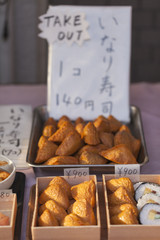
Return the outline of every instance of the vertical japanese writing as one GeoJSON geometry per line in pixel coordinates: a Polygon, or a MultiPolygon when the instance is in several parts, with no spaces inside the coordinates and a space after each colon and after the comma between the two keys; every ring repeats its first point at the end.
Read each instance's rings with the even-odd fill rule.
{"type": "MultiPolygon", "coordinates": [[[[100,40],[100,44],[102,49],[104,53],[102,57],[102,65],[104,65],[104,71],[101,81],[99,92],[101,94],[105,94],[109,100],[110,101],[104,102],[102,104],[102,112],[105,113],[111,114],[112,112],[113,104],[111,100],[112,95],[113,93],[114,85],[112,82],[111,75],[111,71],[114,60],[114,55],[115,51],[114,44],[115,43],[117,39],[114,37],[107,34],[107,29],[105,26],[105,21],[104,23],[102,17],[98,18],[98,22],[100,29],[102,33],[100,40]]],[[[118,22],[116,18],[114,16],[112,19],[114,23],[114,24],[118,25],[118,22]]]]}

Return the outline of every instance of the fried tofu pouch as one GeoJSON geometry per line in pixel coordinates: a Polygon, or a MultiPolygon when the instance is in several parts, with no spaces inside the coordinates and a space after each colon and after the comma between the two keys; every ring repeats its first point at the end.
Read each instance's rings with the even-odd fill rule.
{"type": "Polygon", "coordinates": [[[82,138],[86,144],[92,145],[96,145],[100,144],[100,141],[98,132],[96,128],[93,123],[94,122],[88,122],[83,129],[82,136],[82,138]]]}
{"type": "Polygon", "coordinates": [[[117,145],[111,148],[100,152],[99,154],[109,160],[115,163],[120,164],[137,164],[137,163],[136,159],[132,153],[127,147],[125,144],[121,144],[117,145]]]}
{"type": "Polygon", "coordinates": [[[119,187],[116,191],[108,195],[108,201],[110,206],[115,205],[120,205],[125,203],[129,203],[135,205],[136,205],[136,203],[132,195],[123,187],[119,187]]]}
{"type": "Polygon", "coordinates": [[[56,184],[62,185],[61,186],[62,190],[66,192],[69,199],[72,199],[71,188],[71,186],[63,177],[57,176],[53,178],[49,183],[49,185],[56,184]]]}
{"type": "Polygon", "coordinates": [[[58,184],[52,184],[50,185],[40,194],[39,199],[39,204],[43,204],[47,201],[49,200],[53,200],[55,201],[61,206],[65,209],[67,209],[68,208],[70,203],[69,204],[69,199],[66,192],[64,191],[63,191],[62,187],[58,184]]]}
{"type": "Polygon", "coordinates": [[[46,140],[46,141],[44,140],[43,143],[42,142],[40,146],[41,146],[38,150],[37,155],[35,161],[35,163],[40,164],[38,163],[42,163],[46,161],[52,157],[55,156],[55,153],[58,147],[56,144],[50,141],[46,140]]]}
{"type": "Polygon", "coordinates": [[[66,216],[65,217],[62,221],[61,224],[63,226],[81,226],[88,225],[84,222],[83,221],[79,216],[78,216],[75,214],[71,213],[66,216]]]}
{"type": "Polygon", "coordinates": [[[78,164],[79,162],[77,158],[73,156],[57,156],[53,157],[49,159],[42,164],[46,165],[67,165],[78,164]]]}
{"type": "Polygon", "coordinates": [[[59,224],[56,218],[52,215],[48,209],[45,209],[38,219],[38,226],[58,226],[59,224]]]}
{"type": "Polygon", "coordinates": [[[96,198],[95,194],[96,190],[95,182],[92,180],[88,180],[90,181],[86,181],[77,185],[71,187],[71,192],[72,196],[75,200],[79,200],[86,199],[93,208],[95,207],[96,203],[96,198]]]}
{"type": "Polygon", "coordinates": [[[89,203],[84,199],[83,200],[79,200],[75,201],[72,205],[71,204],[68,210],[69,213],[73,213],[80,217],[83,221],[84,222],[88,225],[94,225],[96,224],[96,220],[95,215],[93,209],[89,203]]]}
{"type": "Polygon", "coordinates": [[[98,164],[96,165],[101,164],[105,164],[107,163],[107,159],[104,158],[97,153],[96,153],[85,151],[84,150],[80,156],[79,161],[80,164],[85,164],[83,165],[88,164],[93,165],[94,163],[94,165],[98,164]]]}
{"type": "Polygon", "coordinates": [[[69,132],[58,147],[55,154],[58,155],[64,156],[68,155],[72,155],[73,154],[80,149],[83,145],[83,144],[80,134],[75,130],[73,130],[69,132]]]}
{"type": "Polygon", "coordinates": [[[62,221],[67,214],[67,213],[64,208],[59,205],[58,203],[53,200],[49,200],[47,201],[39,207],[39,215],[40,215],[47,209],[48,209],[51,215],[58,220],[59,224],[62,221]]]}
{"type": "Polygon", "coordinates": [[[110,218],[111,224],[124,224],[128,225],[135,224],[139,224],[139,223],[136,216],[131,212],[133,211],[127,210],[125,211],[123,211],[118,214],[113,216],[110,218]]]}
{"type": "Polygon", "coordinates": [[[124,144],[128,147],[135,157],[136,159],[138,156],[138,154],[141,146],[141,142],[140,140],[135,138],[131,133],[131,132],[128,127],[127,128],[124,124],[120,129],[115,135],[114,140],[114,145],[124,144]]]}
{"type": "Polygon", "coordinates": [[[136,206],[132,204],[128,203],[124,203],[124,204],[112,206],[109,206],[109,211],[110,217],[114,215],[117,215],[123,211],[130,210],[137,218],[138,216],[138,210],[136,206]]]}
{"type": "Polygon", "coordinates": [[[126,177],[120,177],[122,178],[115,179],[111,179],[106,181],[106,185],[107,189],[108,190],[112,192],[116,191],[120,186],[122,186],[126,188],[128,192],[130,192],[133,197],[134,195],[134,189],[132,181],[128,178],[126,177]]]}

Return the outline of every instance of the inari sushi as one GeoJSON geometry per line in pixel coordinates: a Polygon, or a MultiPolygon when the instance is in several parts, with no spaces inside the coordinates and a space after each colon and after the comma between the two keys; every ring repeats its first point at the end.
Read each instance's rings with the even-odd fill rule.
{"type": "Polygon", "coordinates": [[[137,188],[135,192],[135,200],[138,201],[138,199],[144,195],[144,194],[153,193],[159,196],[160,196],[160,185],[155,183],[151,183],[147,182],[149,183],[143,182],[145,183],[141,183],[137,188]]]}
{"type": "Polygon", "coordinates": [[[145,204],[141,210],[139,214],[139,220],[141,224],[146,225],[160,225],[160,206],[159,204],[151,203],[147,203],[149,204],[145,204]]]}

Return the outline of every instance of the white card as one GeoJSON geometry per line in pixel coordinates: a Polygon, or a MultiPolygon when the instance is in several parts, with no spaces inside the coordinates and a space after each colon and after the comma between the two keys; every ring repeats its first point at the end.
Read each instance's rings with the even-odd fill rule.
{"type": "Polygon", "coordinates": [[[27,105],[1,105],[0,108],[0,154],[5,156],[11,160],[13,160],[16,166],[16,168],[24,168],[29,167],[27,163],[26,162],[26,158],[27,154],[30,135],[31,131],[32,121],[32,107],[27,105]]]}
{"type": "Polygon", "coordinates": [[[48,111],[51,116],[57,119],[63,115],[67,115],[73,120],[80,116],[87,120],[91,120],[95,118],[99,115],[107,116],[111,114],[121,121],[128,122],[130,119],[129,96],[130,72],[130,59],[131,37],[131,7],[95,7],[73,6],[50,6],[46,14],[40,17],[41,22],[39,26],[42,32],[38,36],[48,39],[49,47],[48,78],[48,111]]]}

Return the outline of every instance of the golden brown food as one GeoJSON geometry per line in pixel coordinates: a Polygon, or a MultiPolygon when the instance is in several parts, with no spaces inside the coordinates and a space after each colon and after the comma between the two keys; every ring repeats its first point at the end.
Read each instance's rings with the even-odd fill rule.
{"type": "Polygon", "coordinates": [[[0,166],[3,166],[8,164],[8,162],[6,161],[0,161],[0,166]]]}
{"type": "Polygon", "coordinates": [[[0,226],[1,226],[9,225],[10,219],[9,221],[9,217],[4,214],[0,212],[0,226]]]}
{"type": "Polygon", "coordinates": [[[48,209],[45,209],[38,219],[38,226],[57,226],[59,225],[58,220],[53,216],[55,215],[52,215],[48,209]]]}
{"type": "Polygon", "coordinates": [[[82,219],[76,215],[72,213],[69,214],[65,217],[61,223],[62,226],[82,226],[86,225],[86,223],[82,221],[82,219]]]}
{"type": "Polygon", "coordinates": [[[79,164],[79,162],[77,158],[72,156],[55,156],[55,157],[48,159],[45,163],[44,161],[44,165],[68,165],[72,164],[71,165],[75,164],[79,164]]]}
{"type": "Polygon", "coordinates": [[[55,125],[48,125],[44,126],[42,134],[43,136],[48,138],[55,133],[57,129],[55,125]]]}
{"type": "Polygon", "coordinates": [[[57,202],[59,205],[65,209],[67,209],[68,208],[70,203],[69,204],[69,199],[66,192],[64,191],[63,191],[62,187],[58,184],[53,184],[49,185],[40,195],[39,198],[39,204],[43,204],[47,201],[49,200],[53,200],[57,202]]]}
{"type": "Polygon", "coordinates": [[[115,116],[110,115],[110,117],[109,115],[107,119],[109,120],[110,130],[110,131],[114,133],[118,131],[122,125],[122,124],[119,120],[114,117],[115,116]]]}
{"type": "Polygon", "coordinates": [[[75,125],[76,125],[80,123],[84,123],[85,125],[85,122],[83,118],[79,117],[75,120],[75,125]]]}
{"type": "Polygon", "coordinates": [[[58,203],[53,200],[48,200],[48,201],[44,203],[44,204],[39,207],[39,215],[41,215],[44,211],[44,210],[48,209],[51,215],[58,220],[59,224],[62,221],[67,214],[67,213],[64,208],[59,205],[58,203]]]}
{"type": "Polygon", "coordinates": [[[138,210],[136,206],[132,204],[128,203],[126,203],[124,204],[112,206],[109,206],[109,210],[110,216],[117,215],[121,212],[123,211],[130,210],[137,218],[138,216],[138,210]]]}
{"type": "Polygon", "coordinates": [[[57,124],[57,127],[60,128],[64,123],[65,122],[71,123],[71,121],[68,116],[64,115],[61,117],[60,118],[57,124]]]}
{"type": "Polygon", "coordinates": [[[74,130],[74,127],[72,123],[67,121],[66,121],[64,122],[63,122],[59,129],[51,136],[50,136],[48,140],[50,141],[57,142],[59,143],[63,141],[63,139],[68,135],[66,134],[70,133],[70,131],[74,130]]]}
{"type": "Polygon", "coordinates": [[[114,143],[115,145],[124,144],[126,145],[136,158],[137,158],[140,148],[141,144],[141,141],[140,140],[135,138],[128,129],[124,130],[123,131],[121,127],[120,131],[117,132],[114,138],[114,143]]]}
{"type": "Polygon", "coordinates": [[[37,155],[35,161],[35,163],[42,163],[46,161],[50,158],[56,155],[55,154],[55,153],[58,147],[55,143],[52,142],[47,140],[48,141],[44,141],[43,146],[42,144],[41,148],[38,149],[37,155]]]}
{"type": "Polygon", "coordinates": [[[102,143],[103,144],[109,148],[110,148],[114,146],[114,135],[111,133],[104,132],[100,132],[99,135],[100,139],[102,143]]]}
{"type": "Polygon", "coordinates": [[[86,181],[77,185],[71,187],[71,192],[72,196],[75,200],[79,200],[86,199],[92,207],[95,207],[96,203],[96,198],[95,194],[96,190],[95,182],[92,180],[88,180],[90,181],[86,181]]]}
{"type": "Polygon", "coordinates": [[[49,183],[49,185],[56,184],[62,185],[61,186],[61,188],[64,189],[62,190],[66,192],[68,197],[70,198],[68,199],[72,199],[71,188],[71,186],[63,177],[57,176],[53,178],[49,183]]]}
{"type": "Polygon", "coordinates": [[[93,209],[89,203],[84,199],[82,200],[78,200],[73,203],[69,208],[68,211],[69,213],[73,213],[80,217],[83,221],[84,222],[85,222],[90,225],[94,225],[96,224],[96,220],[95,215],[93,209]]]}
{"type": "Polygon", "coordinates": [[[63,140],[62,142],[57,149],[55,154],[58,155],[71,155],[73,154],[81,148],[83,144],[80,134],[75,130],[74,131],[70,131],[63,140]]]}
{"type": "Polygon", "coordinates": [[[109,160],[115,163],[122,164],[137,164],[136,158],[134,156],[131,152],[127,147],[125,144],[121,144],[117,145],[111,148],[100,152],[99,154],[109,160]]]}
{"type": "Polygon", "coordinates": [[[2,181],[9,177],[10,173],[4,170],[0,170],[0,181],[2,181]]]}
{"type": "Polygon", "coordinates": [[[42,148],[45,143],[45,142],[49,141],[47,139],[47,137],[45,137],[42,135],[39,139],[38,143],[38,147],[39,149],[42,148]]]}
{"type": "Polygon", "coordinates": [[[116,191],[108,195],[108,201],[110,206],[113,205],[120,205],[125,203],[129,203],[135,205],[136,205],[136,203],[132,195],[123,187],[119,187],[116,191]]]}
{"type": "Polygon", "coordinates": [[[109,189],[112,193],[113,192],[119,188],[121,186],[125,187],[127,191],[131,193],[132,196],[134,196],[134,189],[132,181],[129,178],[125,177],[120,177],[122,178],[115,179],[111,179],[106,181],[106,186],[108,191],[109,189]]]}
{"type": "Polygon", "coordinates": [[[93,165],[94,163],[94,165],[98,164],[96,165],[101,164],[105,164],[107,163],[107,159],[104,158],[98,154],[93,152],[83,151],[81,155],[80,154],[79,163],[81,164],[85,164],[83,165],[88,164],[93,165]]]}
{"type": "Polygon", "coordinates": [[[98,132],[110,132],[110,127],[109,120],[103,116],[101,115],[95,120],[94,121],[94,125],[96,128],[98,132]]]}
{"type": "Polygon", "coordinates": [[[57,122],[56,121],[53,117],[47,117],[49,118],[45,121],[44,126],[45,127],[47,125],[54,125],[56,127],[57,126],[57,122]]]}
{"type": "Polygon", "coordinates": [[[80,135],[81,136],[82,136],[84,127],[85,125],[85,123],[78,123],[77,125],[76,123],[75,129],[80,135]]]}
{"type": "Polygon", "coordinates": [[[139,224],[139,223],[136,216],[131,212],[133,211],[127,210],[125,211],[120,212],[118,215],[116,215],[112,216],[110,220],[111,220],[111,224],[124,224],[128,225],[135,224],[139,224]]]}
{"type": "Polygon", "coordinates": [[[93,123],[94,122],[88,122],[83,129],[82,137],[85,143],[91,145],[95,145],[100,144],[100,141],[97,129],[96,128],[93,123]]]}

